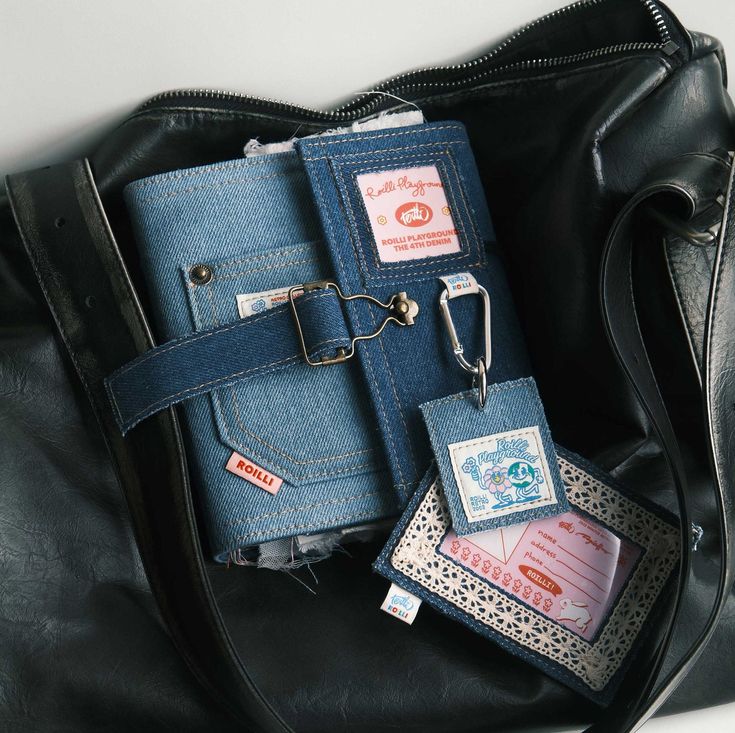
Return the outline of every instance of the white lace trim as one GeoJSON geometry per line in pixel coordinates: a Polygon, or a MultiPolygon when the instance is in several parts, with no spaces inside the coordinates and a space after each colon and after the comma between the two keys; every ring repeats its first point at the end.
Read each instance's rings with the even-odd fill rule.
{"type": "Polygon", "coordinates": [[[391,557],[393,567],[435,594],[448,601],[482,624],[525,647],[561,665],[595,691],[603,690],[625,658],[678,558],[678,531],[666,522],[566,460],[559,457],[560,469],[566,486],[569,502],[642,547],[642,555],[595,642],[591,643],[503,593],[439,553],[437,548],[451,523],[448,507],[437,481],[432,485],[409,522],[391,557]]]}

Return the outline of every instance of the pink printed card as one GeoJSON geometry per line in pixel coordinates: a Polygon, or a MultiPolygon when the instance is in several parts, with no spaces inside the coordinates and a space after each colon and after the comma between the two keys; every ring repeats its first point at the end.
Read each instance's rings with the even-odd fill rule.
{"type": "Polygon", "coordinates": [[[427,474],[374,566],[377,571],[406,591],[596,701],[606,703],[614,693],[623,671],[635,652],[638,637],[657,612],[665,588],[678,561],[678,531],[675,518],[647,501],[629,496],[612,478],[577,456],[557,447],[559,465],[571,510],[566,513],[460,537],[453,531],[448,507],[435,467],[427,474]]]}
{"type": "Polygon", "coordinates": [[[588,640],[593,639],[640,556],[641,549],[630,541],[619,537],[596,522],[573,511],[561,515],[513,525],[460,538],[450,528],[438,550],[459,564],[483,577],[515,598],[531,604],[541,613],[588,640]]]}
{"type": "Polygon", "coordinates": [[[397,262],[457,253],[461,251],[460,242],[441,179],[436,165],[423,166],[360,174],[355,178],[364,203],[381,262],[397,262]]]}

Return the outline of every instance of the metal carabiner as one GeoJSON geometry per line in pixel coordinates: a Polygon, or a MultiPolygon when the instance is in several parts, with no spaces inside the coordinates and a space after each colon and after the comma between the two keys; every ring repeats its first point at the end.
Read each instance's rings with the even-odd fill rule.
{"type": "Polygon", "coordinates": [[[465,281],[450,282],[453,278],[441,278],[445,285],[445,289],[441,294],[439,300],[439,306],[449,337],[455,359],[464,370],[473,375],[473,386],[478,387],[480,407],[484,407],[487,389],[487,381],[486,374],[490,367],[492,359],[491,340],[491,315],[490,298],[486,289],[477,283],[473,276],[465,273],[454,278],[465,278],[465,281]],[[458,337],[449,306],[449,301],[454,298],[477,293],[482,298],[483,310],[484,354],[477,358],[473,365],[464,355],[464,348],[458,337]],[[466,287],[458,287],[462,283],[466,287]]]}

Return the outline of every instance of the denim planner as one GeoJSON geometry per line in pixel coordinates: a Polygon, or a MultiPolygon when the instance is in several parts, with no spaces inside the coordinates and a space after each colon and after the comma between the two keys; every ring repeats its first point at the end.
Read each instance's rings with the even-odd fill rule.
{"type": "MultiPolygon", "coordinates": [[[[196,381],[158,399],[156,379],[143,380],[151,396],[142,401],[135,369],[121,368],[107,383],[124,430],[158,409],[179,402],[191,471],[213,559],[223,562],[242,559],[278,540],[292,561],[304,547],[317,545],[320,533],[355,529],[397,516],[410,498],[431,459],[431,448],[418,405],[467,388],[467,381],[454,364],[436,303],[443,287],[437,276],[468,270],[487,288],[493,299],[495,359],[487,378],[496,383],[531,374],[475,164],[461,123],[419,124],[379,131],[318,135],[297,140],[290,150],[161,174],[129,184],[125,193],[151,297],[155,327],[161,358],[171,359],[166,378],[183,380],[194,362],[213,374],[227,361],[262,359],[264,368],[196,381]],[[355,349],[355,359],[314,367],[300,356],[269,360],[297,331],[289,313],[292,306],[300,317],[303,341],[318,345],[318,360],[355,349]],[[410,323],[387,322],[377,338],[352,342],[355,336],[375,333],[387,316],[375,302],[406,304],[410,323]],[[226,331],[252,327],[253,341],[229,347],[226,331]],[[335,285],[325,290],[302,288],[305,283],[328,280],[335,285]],[[311,313],[319,314],[319,333],[307,325],[311,313]],[[370,297],[346,301],[341,295],[370,297]]],[[[457,303],[455,317],[470,352],[481,348],[482,336],[476,332],[477,303],[457,303]]]]}

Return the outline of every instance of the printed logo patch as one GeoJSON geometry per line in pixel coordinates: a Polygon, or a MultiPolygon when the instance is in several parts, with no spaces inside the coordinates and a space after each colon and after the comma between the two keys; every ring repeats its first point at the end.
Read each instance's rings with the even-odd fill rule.
{"type": "Polygon", "coordinates": [[[461,296],[471,294],[479,294],[479,287],[476,278],[470,273],[465,272],[447,276],[438,277],[445,285],[449,299],[455,298],[461,296]]]}
{"type": "Polygon", "coordinates": [[[458,486],[462,504],[469,522],[475,522],[492,517],[496,517],[557,503],[552,480],[538,427],[534,426],[515,431],[492,435],[448,445],[454,475],[458,486]]]}
{"type": "Polygon", "coordinates": [[[226,465],[226,469],[232,473],[242,478],[273,495],[277,494],[283,482],[282,479],[235,452],[233,452],[230,457],[226,465]]]}
{"type": "Polygon", "coordinates": [[[415,619],[422,601],[414,595],[392,583],[380,609],[404,622],[411,625],[415,619]]]}
{"type": "Polygon", "coordinates": [[[358,187],[361,192],[377,247],[379,257],[382,262],[396,262],[450,254],[461,251],[458,235],[437,166],[416,167],[362,174],[356,177],[358,187]]]}

